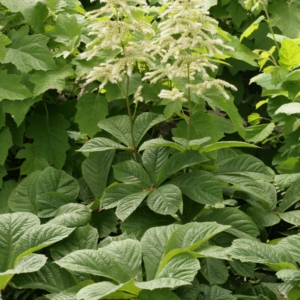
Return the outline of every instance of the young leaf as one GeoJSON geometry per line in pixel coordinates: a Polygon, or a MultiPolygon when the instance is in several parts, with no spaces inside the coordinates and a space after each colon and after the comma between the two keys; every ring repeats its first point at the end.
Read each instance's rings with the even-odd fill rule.
{"type": "Polygon", "coordinates": [[[161,186],[154,190],[149,196],[147,200],[147,203],[150,208],[157,213],[165,215],[170,214],[170,215],[175,214],[180,207],[180,206],[182,202],[182,195],[180,189],[176,186],[171,184],[167,184],[162,186],[161,186]]]}

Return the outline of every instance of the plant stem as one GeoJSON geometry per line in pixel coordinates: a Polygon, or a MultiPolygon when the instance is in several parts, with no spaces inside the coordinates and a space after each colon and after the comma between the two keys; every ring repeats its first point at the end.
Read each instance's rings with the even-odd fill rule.
{"type": "Polygon", "coordinates": [[[130,79],[128,74],[126,74],[126,102],[128,114],[130,121],[130,132],[132,143],[133,150],[132,148],[134,158],[137,163],[138,161],[138,157],[137,150],[133,133],[133,119],[130,108],[129,97],[129,87],[130,79]]]}
{"type": "Polygon", "coordinates": [[[187,67],[187,74],[188,84],[187,93],[187,97],[189,108],[189,112],[188,127],[187,134],[187,140],[190,140],[191,128],[191,120],[193,112],[192,111],[191,93],[190,88],[190,64],[188,64],[187,67]]]}
{"type": "Polygon", "coordinates": [[[278,44],[275,38],[275,35],[272,27],[270,23],[270,16],[269,16],[267,8],[264,2],[262,1],[261,1],[263,8],[264,11],[266,15],[267,19],[268,26],[271,33],[276,47],[278,52],[279,52],[280,49],[278,44]]]}

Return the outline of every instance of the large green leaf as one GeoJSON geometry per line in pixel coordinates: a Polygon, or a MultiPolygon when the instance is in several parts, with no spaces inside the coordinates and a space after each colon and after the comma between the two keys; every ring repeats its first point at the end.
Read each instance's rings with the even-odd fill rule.
{"type": "Polygon", "coordinates": [[[158,137],[160,138],[152,139],[146,141],[140,146],[139,151],[144,151],[142,150],[148,149],[162,147],[168,147],[173,148],[180,151],[184,151],[185,149],[186,148],[181,145],[180,145],[177,143],[163,139],[164,138],[158,137]]]}
{"type": "Polygon", "coordinates": [[[34,83],[35,85],[33,92],[33,95],[36,96],[41,94],[50,89],[56,89],[60,91],[61,91],[65,88],[66,84],[66,78],[72,76],[74,73],[74,71],[70,65],[64,65],[57,67],[53,70],[45,70],[37,71],[31,76],[30,81],[34,83]]]}
{"type": "Polygon", "coordinates": [[[180,189],[176,186],[172,184],[168,184],[161,186],[154,190],[149,196],[147,200],[147,203],[150,208],[157,213],[165,215],[170,214],[170,215],[175,214],[180,207],[182,203],[182,195],[180,189]]]}
{"type": "Polygon", "coordinates": [[[73,252],[56,262],[58,265],[69,270],[73,271],[91,274],[106,277],[118,282],[125,283],[134,278],[139,278],[141,275],[141,257],[142,255],[141,246],[139,242],[135,240],[129,239],[111,243],[107,246],[96,250],[80,250],[73,252]]]}
{"type": "Polygon", "coordinates": [[[286,282],[299,282],[300,280],[300,270],[284,269],[277,272],[276,275],[279,279],[281,279],[286,282]]]}
{"type": "Polygon", "coordinates": [[[275,114],[280,114],[280,113],[288,115],[299,114],[300,114],[300,103],[296,102],[292,102],[290,103],[284,104],[279,107],[276,111],[275,114]]]}
{"type": "Polygon", "coordinates": [[[288,268],[296,269],[292,256],[288,252],[281,249],[272,245],[265,244],[261,242],[253,240],[245,239],[235,239],[229,252],[232,258],[238,259],[244,262],[250,262],[266,264],[277,271],[281,269],[288,268]]]}
{"type": "Polygon", "coordinates": [[[51,255],[54,260],[58,260],[70,253],[79,250],[88,249],[92,249],[97,250],[98,238],[99,238],[97,230],[88,224],[87,226],[81,227],[76,228],[66,239],[57,243],[51,247],[51,255]]]}
{"type": "Polygon", "coordinates": [[[127,146],[132,146],[132,141],[130,133],[130,120],[128,116],[122,115],[118,115],[98,122],[98,126],[102,129],[108,132],[113,136],[119,140],[121,142],[127,146]]]}
{"type": "Polygon", "coordinates": [[[6,51],[6,46],[10,44],[11,42],[11,40],[5,35],[1,33],[0,36],[0,62],[4,62],[3,61],[5,58],[7,50],[6,51]]]}
{"type": "Polygon", "coordinates": [[[289,252],[295,261],[300,262],[300,255],[299,251],[300,243],[300,234],[294,234],[292,235],[287,237],[280,240],[275,246],[276,247],[285,251],[289,252]]]}
{"type": "Polygon", "coordinates": [[[142,158],[142,161],[145,168],[152,182],[153,182],[159,173],[163,166],[166,161],[167,161],[169,152],[167,148],[165,147],[160,147],[158,148],[148,149],[144,151],[142,158]]]}
{"type": "Polygon", "coordinates": [[[223,201],[222,191],[221,186],[219,182],[211,173],[204,171],[194,171],[180,176],[172,180],[171,183],[179,187],[182,193],[186,195],[193,200],[199,203],[213,205],[223,201]]]}
{"type": "Polygon", "coordinates": [[[114,174],[115,179],[122,182],[129,184],[141,184],[145,186],[146,187],[150,187],[152,183],[151,180],[146,172],[140,164],[135,162],[131,160],[132,161],[125,161],[113,166],[114,174]]]}
{"type": "Polygon", "coordinates": [[[137,145],[138,145],[143,137],[147,132],[151,128],[159,123],[163,122],[165,119],[162,115],[158,115],[158,114],[144,112],[137,117],[134,123],[133,132],[134,137],[136,144],[137,145]]]}
{"type": "Polygon", "coordinates": [[[275,127],[275,124],[273,123],[268,123],[270,124],[266,124],[254,125],[246,128],[246,138],[245,136],[246,141],[255,143],[256,144],[261,142],[268,138],[272,133],[275,127]]]}
{"type": "Polygon", "coordinates": [[[62,226],[73,227],[78,227],[87,225],[91,218],[91,213],[88,207],[82,204],[76,203],[69,203],[59,207],[55,213],[54,218],[50,220],[47,224],[64,225],[62,226]]]}
{"type": "Polygon", "coordinates": [[[4,62],[7,63],[11,63],[15,65],[21,72],[27,73],[32,70],[41,70],[45,71],[50,70],[55,68],[55,64],[53,59],[53,55],[47,45],[49,39],[44,35],[37,34],[35,35],[28,35],[28,27],[23,25],[18,31],[13,33],[9,38],[14,42],[9,46],[4,62]]]}
{"type": "Polygon", "coordinates": [[[283,212],[300,200],[300,179],[298,179],[291,185],[284,195],[284,196],[279,206],[278,210],[279,212],[283,212]]]}
{"type": "Polygon", "coordinates": [[[12,136],[10,131],[8,127],[2,127],[4,128],[0,129],[0,145],[1,143],[0,152],[0,165],[4,165],[5,162],[7,157],[9,148],[13,145],[12,136]]]}
{"type": "Polygon", "coordinates": [[[283,213],[280,213],[279,216],[281,219],[287,222],[296,226],[300,226],[300,210],[296,210],[287,212],[283,213]]]}
{"type": "Polygon", "coordinates": [[[273,175],[268,169],[262,161],[258,159],[251,155],[244,154],[233,158],[225,163],[221,165],[217,171],[215,171],[215,174],[238,175],[248,176],[254,179],[258,179],[266,181],[273,181],[273,175]]]}
{"type": "Polygon", "coordinates": [[[142,290],[139,295],[139,299],[142,300],[180,300],[180,298],[178,296],[168,289],[156,289],[151,291],[149,290],[142,290]]]}
{"type": "Polygon", "coordinates": [[[129,148],[113,141],[109,139],[105,138],[93,138],[82,146],[78,151],[83,152],[94,152],[110,150],[118,149],[125,150],[129,150],[129,148]]]}
{"type": "Polygon", "coordinates": [[[64,165],[66,158],[66,152],[69,148],[68,137],[66,130],[69,126],[69,122],[61,115],[57,114],[50,114],[45,116],[38,114],[34,114],[30,119],[30,125],[27,129],[26,136],[30,138],[34,139],[33,148],[37,156],[45,158],[48,162],[53,164],[55,167],[60,168],[64,165]]]}
{"type": "Polygon", "coordinates": [[[299,45],[295,42],[288,39],[286,39],[281,43],[281,47],[279,51],[279,64],[291,70],[292,69],[299,66],[300,60],[300,49],[299,45]]]}
{"type": "Polygon", "coordinates": [[[201,265],[201,267],[200,272],[209,283],[210,285],[217,284],[223,284],[227,281],[228,277],[228,270],[226,265],[224,261],[218,259],[212,258],[205,258],[200,261],[201,265]]]}
{"type": "Polygon", "coordinates": [[[82,175],[92,192],[95,197],[99,197],[103,192],[106,187],[107,180],[112,161],[115,153],[112,149],[107,151],[103,151],[98,153],[90,153],[89,157],[83,162],[82,167],[82,175]]]}
{"type": "Polygon", "coordinates": [[[16,275],[13,280],[14,286],[15,284],[18,288],[27,289],[37,289],[44,290],[50,293],[58,293],[75,285],[76,283],[75,279],[70,273],[53,263],[48,261],[39,271],[33,273],[16,275]]]}
{"type": "Polygon", "coordinates": [[[75,118],[75,122],[79,124],[79,128],[81,133],[85,133],[89,136],[92,137],[99,131],[98,122],[104,119],[108,113],[107,104],[107,100],[103,96],[99,94],[88,93],[82,95],[79,99],[76,105],[77,111],[75,118]]]}
{"type": "Polygon", "coordinates": [[[259,231],[256,225],[250,217],[246,214],[240,210],[235,208],[221,208],[223,209],[210,210],[200,216],[199,221],[204,222],[202,221],[209,222],[217,220],[220,224],[232,226],[226,231],[238,237],[242,237],[251,239],[255,238],[259,235],[259,231]]]}
{"type": "Polygon", "coordinates": [[[17,182],[16,182],[12,180],[7,180],[9,181],[5,181],[1,188],[0,195],[0,215],[3,214],[10,213],[11,211],[8,205],[8,200],[12,192],[16,187],[18,185],[17,182]]]}
{"type": "Polygon", "coordinates": [[[204,153],[221,149],[227,148],[238,147],[257,148],[258,148],[258,146],[251,144],[245,143],[245,142],[227,141],[220,141],[222,142],[217,142],[203,147],[201,148],[200,153],[204,153]]]}
{"type": "Polygon", "coordinates": [[[164,181],[171,175],[179,171],[184,168],[199,164],[203,162],[207,161],[207,158],[200,154],[198,151],[189,150],[181,153],[176,153],[170,157],[162,167],[157,177],[156,182],[159,185],[164,181]]]}

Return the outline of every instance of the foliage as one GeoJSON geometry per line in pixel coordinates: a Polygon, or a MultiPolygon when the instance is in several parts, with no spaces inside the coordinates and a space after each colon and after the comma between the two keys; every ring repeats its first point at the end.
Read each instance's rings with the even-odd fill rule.
{"type": "Polygon", "coordinates": [[[299,132],[300,116],[299,67],[300,63],[299,28],[299,4],[295,1],[238,0],[230,1],[108,0],[97,2],[72,0],[22,1],[0,0],[0,229],[0,299],[93,299],[188,300],[211,299],[297,299],[300,291],[300,234],[299,188],[300,178],[299,132]]]}

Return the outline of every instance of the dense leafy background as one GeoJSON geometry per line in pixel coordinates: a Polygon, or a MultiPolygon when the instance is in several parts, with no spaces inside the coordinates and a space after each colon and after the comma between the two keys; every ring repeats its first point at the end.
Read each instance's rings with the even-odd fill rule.
{"type": "MultiPolygon", "coordinates": [[[[300,292],[300,236],[298,228],[300,224],[300,152],[299,147],[300,81],[300,5],[297,1],[233,0],[205,1],[211,17],[218,21],[218,32],[227,46],[221,55],[213,54],[219,68],[208,73],[212,81],[216,78],[233,84],[238,90],[229,92],[228,100],[217,87],[213,86],[200,95],[190,93],[186,87],[187,80],[179,77],[153,83],[141,80],[150,67],[137,62],[130,77],[116,83],[109,82],[99,90],[100,82],[92,81],[86,85],[86,79],[96,66],[123,55],[121,49],[100,49],[88,60],[87,55],[93,48],[88,44],[97,37],[90,34],[94,19],[86,13],[102,6],[97,2],[70,0],[40,0],[20,1],[0,0],[0,290],[2,299],[77,299],[204,300],[213,299],[298,299],[300,292]],[[190,96],[192,105],[160,98],[160,91],[167,88],[177,88],[190,96]],[[143,101],[136,106],[134,95],[141,84],[143,101]]],[[[163,1],[152,0],[147,3],[153,8],[150,14],[136,12],[133,17],[151,25],[157,34],[161,20],[156,10],[163,12],[163,1]]],[[[131,41],[139,42],[142,35],[136,34],[131,41]]],[[[155,63],[161,70],[163,65],[158,59],[155,63]]],[[[197,48],[193,55],[204,55],[197,48]]]]}

